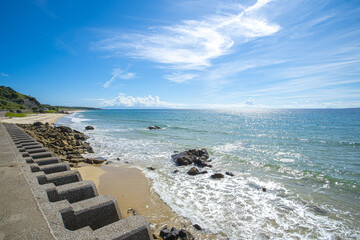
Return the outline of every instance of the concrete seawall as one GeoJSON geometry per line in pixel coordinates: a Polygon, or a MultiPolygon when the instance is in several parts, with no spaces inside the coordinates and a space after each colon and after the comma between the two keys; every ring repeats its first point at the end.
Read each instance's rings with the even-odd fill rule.
{"type": "Polygon", "coordinates": [[[0,189],[1,193],[0,200],[0,239],[112,239],[143,240],[152,239],[148,222],[142,216],[134,216],[127,218],[122,218],[116,199],[110,195],[99,196],[95,184],[91,181],[82,181],[81,176],[77,170],[71,170],[68,164],[64,163],[51,152],[15,125],[0,123],[0,189]]]}

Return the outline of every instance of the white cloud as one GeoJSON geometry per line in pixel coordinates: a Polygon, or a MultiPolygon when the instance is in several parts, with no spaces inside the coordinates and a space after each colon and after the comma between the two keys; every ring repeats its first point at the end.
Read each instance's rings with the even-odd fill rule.
{"type": "Polygon", "coordinates": [[[172,68],[187,70],[201,70],[211,66],[211,60],[229,53],[230,49],[236,44],[242,43],[256,38],[271,35],[280,30],[280,27],[276,24],[269,23],[264,16],[259,16],[258,11],[272,0],[258,0],[255,4],[235,14],[231,12],[206,17],[201,20],[191,20],[183,21],[177,25],[163,27],[155,29],[153,33],[122,36],[117,35],[115,37],[103,40],[100,44],[100,49],[122,52],[127,51],[130,56],[168,65],[172,68]]]}
{"type": "Polygon", "coordinates": [[[164,77],[169,80],[177,83],[182,83],[195,78],[199,75],[187,73],[174,73],[170,75],[165,75],[164,77]]]}
{"type": "Polygon", "coordinates": [[[246,100],[245,103],[247,105],[253,106],[254,104],[254,102],[253,102],[252,98],[250,98],[246,100]]]}
{"type": "Polygon", "coordinates": [[[149,96],[141,97],[126,96],[125,94],[120,94],[119,96],[109,100],[105,100],[101,103],[101,107],[159,107],[172,108],[176,108],[181,106],[181,104],[174,104],[163,101],[162,102],[158,96],[154,97],[150,95],[149,96]]]}
{"type": "Polygon", "coordinates": [[[5,77],[9,77],[9,75],[4,73],[0,73],[1,76],[5,77]]]}
{"type": "Polygon", "coordinates": [[[112,76],[111,79],[106,82],[103,86],[104,88],[108,88],[117,78],[124,79],[131,79],[135,77],[135,73],[127,72],[126,71],[119,68],[114,68],[112,72],[112,76]]]}

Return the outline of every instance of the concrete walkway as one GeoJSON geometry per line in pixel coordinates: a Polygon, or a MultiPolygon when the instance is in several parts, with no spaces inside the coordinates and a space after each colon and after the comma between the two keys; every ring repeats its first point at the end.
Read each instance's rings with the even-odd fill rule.
{"type": "Polygon", "coordinates": [[[39,208],[31,190],[22,173],[17,158],[18,153],[12,147],[12,141],[3,124],[0,122],[0,239],[55,239],[51,232],[48,224],[39,208]]]}

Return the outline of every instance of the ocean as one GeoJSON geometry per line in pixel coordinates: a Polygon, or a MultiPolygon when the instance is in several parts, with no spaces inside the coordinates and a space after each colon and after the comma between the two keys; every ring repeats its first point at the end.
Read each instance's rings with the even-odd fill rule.
{"type": "Polygon", "coordinates": [[[103,157],[119,165],[133,165],[143,170],[146,176],[153,180],[153,188],[174,211],[198,224],[203,228],[226,236],[231,239],[360,239],[360,109],[285,110],[102,110],[78,112],[60,119],[57,124],[65,125],[84,132],[87,125],[95,126],[95,130],[85,132],[90,137],[88,141],[96,153],[86,155],[92,157],[103,157]],[[206,169],[208,174],[192,176],[186,174],[190,166],[176,167],[170,156],[175,152],[194,148],[206,148],[210,154],[213,167],[206,169]],[[222,173],[229,171],[233,173],[235,177],[227,176],[220,180],[212,180],[209,175],[218,171],[222,173]],[[161,130],[148,130],[147,126],[158,125],[161,130]],[[156,168],[155,172],[148,169],[149,166],[156,168]],[[180,173],[173,173],[177,168],[180,173]]]}

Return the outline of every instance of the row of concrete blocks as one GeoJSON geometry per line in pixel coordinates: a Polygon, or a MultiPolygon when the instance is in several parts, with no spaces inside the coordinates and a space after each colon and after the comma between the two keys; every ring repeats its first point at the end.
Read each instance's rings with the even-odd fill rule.
{"type": "Polygon", "coordinates": [[[17,126],[12,124],[6,124],[6,129],[14,142],[14,146],[19,152],[19,163],[25,177],[38,203],[43,214],[46,219],[55,238],[60,239],[110,239],[143,240],[152,239],[152,234],[150,234],[148,222],[142,216],[132,216],[128,218],[122,218],[116,199],[110,195],[105,195],[99,196],[95,184],[91,181],[83,181],[80,174],[77,170],[71,170],[68,164],[63,162],[45,147],[36,141],[17,126]]]}

